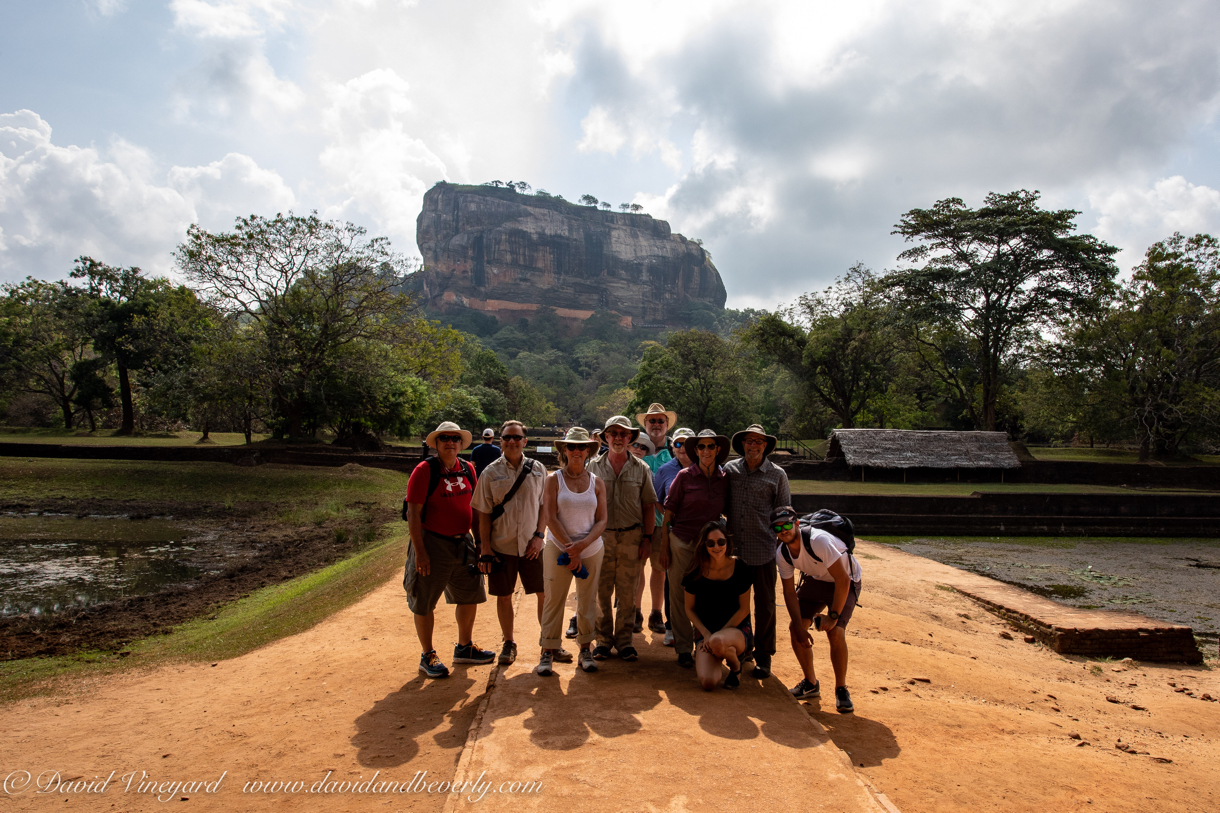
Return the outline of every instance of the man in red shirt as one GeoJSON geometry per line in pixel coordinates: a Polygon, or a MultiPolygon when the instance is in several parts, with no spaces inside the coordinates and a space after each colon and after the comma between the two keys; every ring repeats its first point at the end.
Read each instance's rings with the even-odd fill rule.
{"type": "Polygon", "coordinates": [[[448,604],[454,604],[459,638],[454,651],[454,663],[487,664],[495,658],[494,653],[477,647],[471,640],[477,605],[486,601],[482,578],[472,566],[478,562],[470,533],[472,518],[471,501],[476,481],[473,465],[460,459],[458,452],[471,444],[471,434],[451,422],[443,422],[427,438],[428,446],[437,450],[437,456],[426,459],[414,469],[409,479],[404,506],[411,539],[404,577],[404,583],[422,651],[419,671],[430,678],[445,678],[450,672],[440,660],[433,646],[434,609],[443,591],[448,604]]]}

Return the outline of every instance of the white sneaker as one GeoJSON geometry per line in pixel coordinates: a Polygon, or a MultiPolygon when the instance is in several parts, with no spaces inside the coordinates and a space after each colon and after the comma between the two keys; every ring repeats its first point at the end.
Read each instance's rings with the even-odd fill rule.
{"type": "Polygon", "coordinates": [[[663,645],[669,647],[674,646],[674,635],[672,629],[666,631],[663,640],[663,645]]]}

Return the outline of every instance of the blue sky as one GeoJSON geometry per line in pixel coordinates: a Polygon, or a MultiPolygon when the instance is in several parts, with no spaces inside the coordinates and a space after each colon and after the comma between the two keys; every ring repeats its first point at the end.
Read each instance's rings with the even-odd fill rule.
{"type": "Polygon", "coordinates": [[[1079,226],[1121,247],[1120,265],[1130,269],[1150,243],[1178,231],[1220,233],[1220,43],[1220,5],[1210,2],[854,2],[492,2],[369,0],[46,0],[5,5],[0,41],[0,281],[64,277],[78,254],[172,275],[172,252],[191,222],[222,231],[239,215],[311,210],[361,224],[412,256],[421,194],[436,181],[522,180],[572,200],[587,192],[612,203],[636,202],[709,248],[725,279],[731,306],[775,307],[830,282],[858,260],[879,271],[894,266],[902,245],[889,233],[903,212],[954,195],[975,206],[989,190],[1040,189],[1048,206],[1080,209],[1079,226]]]}

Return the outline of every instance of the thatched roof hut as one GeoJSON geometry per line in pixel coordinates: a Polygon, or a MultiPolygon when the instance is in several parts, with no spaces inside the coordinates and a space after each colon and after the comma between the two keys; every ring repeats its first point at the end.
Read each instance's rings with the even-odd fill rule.
{"type": "Polygon", "coordinates": [[[890,469],[930,468],[943,469],[1018,469],[1021,464],[1010,446],[1005,432],[969,431],[925,431],[882,429],[839,429],[832,432],[826,459],[844,457],[848,466],[890,469]]]}

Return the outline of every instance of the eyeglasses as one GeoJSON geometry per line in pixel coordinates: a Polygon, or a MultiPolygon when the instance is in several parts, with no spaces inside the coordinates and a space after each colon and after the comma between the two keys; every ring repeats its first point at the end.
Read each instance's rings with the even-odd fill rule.
{"type": "Polygon", "coordinates": [[[718,450],[719,447],[718,444],[697,444],[695,448],[699,451],[710,450],[718,450]]]}
{"type": "Polygon", "coordinates": [[[462,436],[458,435],[441,434],[436,436],[436,441],[439,443],[461,443],[463,439],[462,436]]]}
{"type": "Polygon", "coordinates": [[[500,440],[507,442],[517,442],[526,440],[524,435],[502,435],[500,440]]]}
{"type": "Polygon", "coordinates": [[[719,547],[727,545],[727,539],[722,536],[718,538],[713,538],[709,536],[705,541],[705,545],[708,547],[719,547]]]}
{"type": "Polygon", "coordinates": [[[791,530],[794,526],[794,522],[788,522],[786,523],[780,524],[772,526],[775,533],[779,533],[785,531],[791,530]]]}
{"type": "Polygon", "coordinates": [[[668,425],[668,420],[665,418],[652,418],[647,420],[647,424],[664,424],[668,425]]]}

